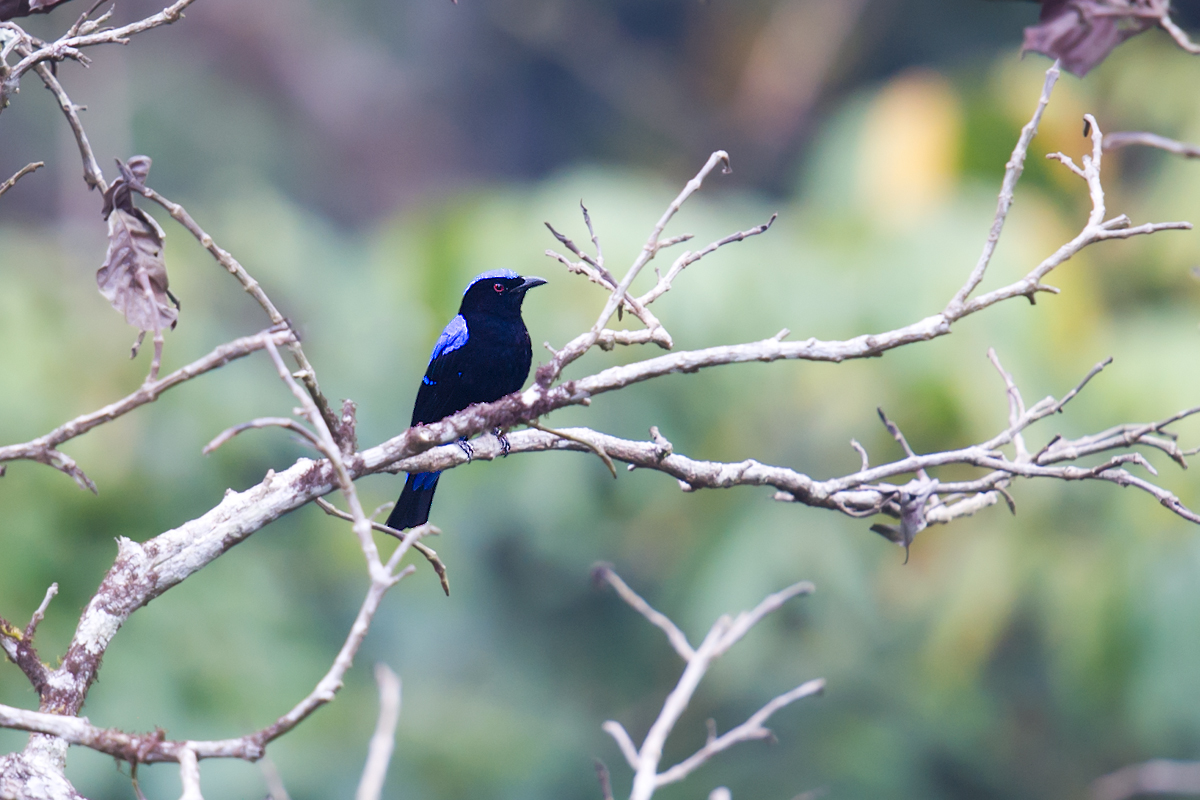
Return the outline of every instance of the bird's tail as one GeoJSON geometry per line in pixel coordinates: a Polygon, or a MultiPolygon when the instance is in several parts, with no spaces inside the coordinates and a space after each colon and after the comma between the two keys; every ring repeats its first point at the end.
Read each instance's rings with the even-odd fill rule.
{"type": "Polygon", "coordinates": [[[416,527],[428,521],[432,502],[440,472],[409,474],[401,494],[387,520],[386,526],[399,530],[416,527]]]}

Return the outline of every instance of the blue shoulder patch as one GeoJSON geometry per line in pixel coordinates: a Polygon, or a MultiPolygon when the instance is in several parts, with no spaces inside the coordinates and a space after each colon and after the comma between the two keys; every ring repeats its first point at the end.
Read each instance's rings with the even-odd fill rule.
{"type": "Polygon", "coordinates": [[[430,359],[430,363],[440,356],[460,348],[468,342],[469,332],[465,318],[457,314],[444,329],[441,333],[434,347],[430,359]]]}
{"type": "Polygon", "coordinates": [[[522,277],[517,273],[508,269],[497,269],[482,273],[473,278],[464,291],[464,295],[476,283],[482,280],[495,279],[495,278],[514,279],[522,277]]]}

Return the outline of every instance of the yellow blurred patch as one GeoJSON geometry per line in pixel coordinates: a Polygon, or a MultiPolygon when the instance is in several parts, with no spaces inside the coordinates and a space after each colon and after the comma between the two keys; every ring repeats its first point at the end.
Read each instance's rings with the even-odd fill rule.
{"type": "Polygon", "coordinates": [[[864,204],[873,215],[890,224],[897,225],[911,222],[948,199],[954,189],[958,178],[962,127],[962,110],[958,94],[944,77],[927,69],[905,72],[893,80],[880,91],[869,110],[862,134],[858,187],[864,204]]]}
{"type": "Polygon", "coordinates": [[[926,668],[938,681],[967,686],[976,680],[981,669],[991,655],[1009,623],[1017,597],[1012,551],[1013,537],[991,530],[978,530],[970,541],[957,543],[958,547],[949,547],[943,555],[949,563],[956,563],[953,578],[950,571],[942,571],[944,581],[940,613],[934,623],[923,653],[926,668]]]}

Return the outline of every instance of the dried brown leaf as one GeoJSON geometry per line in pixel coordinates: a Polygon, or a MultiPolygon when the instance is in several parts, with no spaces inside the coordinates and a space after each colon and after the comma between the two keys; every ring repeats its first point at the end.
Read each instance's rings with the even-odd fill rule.
{"type": "Polygon", "coordinates": [[[35,13],[46,13],[67,0],[0,0],[0,21],[26,16],[35,13]]]}
{"type": "Polygon", "coordinates": [[[1129,38],[1157,25],[1165,10],[1165,4],[1158,0],[1043,0],[1039,24],[1025,29],[1023,51],[1034,51],[1061,60],[1063,68],[1081,77],[1101,62],[1117,46],[1129,38]]]}
{"type": "MultiPolygon", "coordinates": [[[[145,332],[158,332],[176,325],[178,313],[177,307],[172,307],[163,255],[164,232],[150,216],[133,204],[131,191],[124,178],[118,178],[106,193],[104,210],[108,223],[109,245],[105,261],[97,273],[97,282],[100,292],[116,309],[124,314],[128,324],[145,332]]],[[[129,160],[128,170],[137,181],[142,181],[148,174],[150,159],[142,155],[129,160]]]]}

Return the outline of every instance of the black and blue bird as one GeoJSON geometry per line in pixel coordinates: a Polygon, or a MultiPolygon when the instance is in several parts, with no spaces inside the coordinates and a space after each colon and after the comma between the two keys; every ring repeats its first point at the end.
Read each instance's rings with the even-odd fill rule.
{"type": "MultiPolygon", "coordinates": [[[[539,277],[523,277],[510,270],[503,269],[485,272],[475,277],[466,288],[458,313],[443,330],[435,344],[414,404],[411,426],[436,422],[473,404],[491,402],[521,389],[529,373],[532,357],[531,340],[521,315],[522,304],[527,290],[547,283],[539,277]]],[[[400,530],[427,523],[440,472],[409,474],[402,492],[386,523],[388,527],[400,530]]]]}

